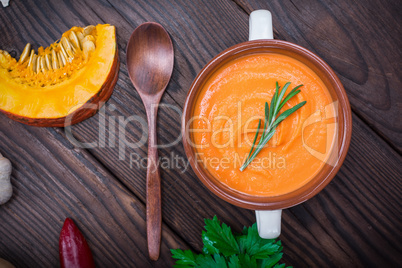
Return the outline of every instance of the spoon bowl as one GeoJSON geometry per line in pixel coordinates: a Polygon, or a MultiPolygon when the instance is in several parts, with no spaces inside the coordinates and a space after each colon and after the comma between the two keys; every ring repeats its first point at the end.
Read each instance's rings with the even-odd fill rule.
{"type": "Polygon", "coordinates": [[[127,47],[127,66],[130,78],[134,86],[138,92],[144,104],[147,116],[148,124],[148,163],[146,187],[147,199],[146,209],[147,217],[147,229],[148,251],[151,260],[156,260],[159,258],[161,235],[161,225],[162,221],[161,206],[161,182],[158,161],[156,126],[158,105],[173,72],[174,54],[172,42],[168,33],[160,24],[152,22],[142,24],[135,29],[130,38],[127,47]]]}
{"type": "Polygon", "coordinates": [[[152,22],[142,24],[135,29],[130,38],[127,47],[127,64],[130,78],[134,86],[143,98],[143,95],[151,95],[160,94],[162,95],[170,79],[173,69],[174,56],[173,45],[168,33],[160,24],[152,22]]]}

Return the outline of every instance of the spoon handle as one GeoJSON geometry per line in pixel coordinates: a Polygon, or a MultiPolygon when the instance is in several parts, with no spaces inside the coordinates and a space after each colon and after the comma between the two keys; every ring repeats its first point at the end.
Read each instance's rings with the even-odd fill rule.
{"type": "Polygon", "coordinates": [[[147,193],[147,202],[146,206],[147,220],[147,232],[148,250],[150,259],[156,261],[159,257],[161,238],[161,224],[162,220],[161,207],[161,181],[159,167],[159,163],[157,147],[157,139],[156,124],[158,105],[152,104],[147,107],[148,129],[148,156],[147,179],[146,189],[147,193]]]}

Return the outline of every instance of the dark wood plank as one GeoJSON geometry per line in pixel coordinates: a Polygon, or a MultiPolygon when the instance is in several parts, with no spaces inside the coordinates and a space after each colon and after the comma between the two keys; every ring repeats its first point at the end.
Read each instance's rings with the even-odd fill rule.
{"type": "MultiPolygon", "coordinates": [[[[289,256],[284,258],[292,265],[337,266],[346,265],[348,260],[354,266],[363,266],[368,263],[397,263],[398,259],[385,259],[385,251],[396,252],[399,248],[398,244],[394,243],[388,247],[377,248],[376,244],[384,246],[390,232],[399,233],[395,224],[398,220],[396,210],[399,199],[400,184],[397,179],[400,172],[399,163],[401,158],[390,148],[355,116],[355,132],[351,149],[356,157],[362,158],[361,169],[352,173],[340,173],[334,182],[337,187],[326,190],[316,198],[299,207],[285,211],[283,237],[289,256]],[[349,181],[366,189],[361,194],[368,197],[364,200],[347,199],[347,193],[343,192],[343,183],[349,185],[349,181]],[[373,215],[367,207],[366,203],[375,204],[385,211],[386,227],[378,224],[381,220],[380,215],[373,215]],[[376,182],[378,177],[384,180],[385,190],[381,193],[379,198],[369,192],[372,184],[376,182]],[[355,231],[361,226],[375,226],[374,236],[367,245],[364,233],[355,231]],[[379,172],[382,166],[393,167],[390,174],[379,172]],[[332,212],[330,221],[323,216],[326,211],[332,212]],[[337,203],[342,203],[347,211],[343,211],[337,203]],[[333,227],[339,234],[328,230],[333,227]],[[335,222],[338,217],[342,219],[340,223],[335,222]],[[365,215],[359,211],[365,208],[365,215]],[[386,198],[390,204],[383,203],[386,198]],[[380,251],[375,254],[373,248],[380,251]],[[380,150],[385,145],[386,151],[380,150]],[[384,228],[391,230],[384,233],[384,228]],[[302,232],[303,239],[299,238],[302,232]],[[317,213],[311,212],[318,209],[317,213]],[[378,158],[383,154],[383,158],[378,158]]],[[[238,230],[245,224],[249,225],[255,220],[252,212],[228,205],[210,194],[200,183],[191,171],[182,174],[180,169],[165,168],[162,173],[163,181],[163,217],[168,224],[197,250],[201,249],[200,235],[203,217],[211,217],[215,214],[238,230]],[[192,217],[188,218],[189,213],[192,217]]],[[[145,120],[145,114],[141,103],[128,81],[123,66],[120,80],[112,99],[108,104],[116,105],[117,109],[111,112],[107,107],[103,118],[99,115],[72,128],[76,136],[81,141],[99,141],[98,135],[99,123],[104,121],[107,129],[107,138],[118,136],[123,127],[113,135],[110,131],[110,122],[119,117],[126,118],[131,115],[137,115],[145,120]]],[[[144,184],[145,168],[130,166],[129,153],[137,154],[143,159],[146,155],[145,144],[139,148],[126,148],[124,160],[119,161],[119,150],[106,145],[104,148],[94,148],[90,151],[111,170],[134,193],[141,199],[145,200],[144,184]]],[[[179,116],[171,109],[162,110],[159,114],[159,140],[163,145],[172,142],[180,135],[179,116]]],[[[142,135],[140,125],[134,124],[127,127],[125,134],[130,142],[137,142],[142,135]]],[[[161,157],[168,157],[172,154],[179,157],[185,158],[181,143],[166,149],[160,149],[161,157]]],[[[186,90],[183,85],[174,79],[167,90],[186,90]]],[[[355,170],[356,161],[348,158],[343,169],[355,170]]],[[[169,30],[172,36],[179,35],[184,27],[184,22],[182,27],[178,26],[169,30]]],[[[189,49],[183,47],[180,52],[189,58],[194,57],[189,49]]],[[[164,95],[164,103],[172,105],[176,103],[169,95],[164,95]]],[[[230,17],[235,17],[237,11],[239,17],[243,16],[241,10],[234,9],[230,17]]],[[[186,34],[191,35],[193,30],[198,37],[205,33],[193,29],[186,34]]],[[[207,14],[213,6],[205,9],[199,8],[198,12],[207,14]]],[[[176,101],[182,97],[179,93],[174,92],[176,101]]],[[[192,70],[194,77],[197,71],[197,65],[192,70]]],[[[229,19],[222,13],[222,20],[229,19]]],[[[217,54],[221,47],[216,47],[217,54]]],[[[240,26],[233,22],[235,28],[240,26]]],[[[170,25],[167,20],[163,24],[170,25]]]]}
{"type": "MultiPolygon", "coordinates": [[[[197,8],[187,5],[185,1],[174,3],[161,3],[156,1],[146,3],[140,2],[127,2],[123,7],[119,6],[118,13],[106,15],[113,16],[123,15],[127,20],[119,20],[118,29],[123,29],[123,34],[128,34],[120,39],[125,40],[124,47],[129,37],[130,31],[143,22],[142,16],[160,23],[165,26],[173,38],[176,56],[174,75],[162,100],[164,104],[174,107],[160,107],[158,124],[159,134],[159,143],[168,144],[176,140],[180,142],[165,150],[160,150],[160,156],[168,158],[176,157],[180,158],[180,162],[188,166],[181,142],[180,133],[180,115],[174,109],[182,110],[181,106],[175,102],[180,99],[183,103],[187,91],[175,75],[190,68],[191,73],[187,73],[185,78],[189,86],[196,73],[210,58],[220,50],[235,43],[225,45],[226,39],[219,40],[219,47],[214,46],[200,37],[214,33],[218,37],[216,30],[220,25],[215,22],[212,29],[209,23],[201,28],[202,34],[192,19],[202,22],[199,17],[200,12],[221,17],[226,14],[223,21],[230,20],[231,16],[225,13],[225,9],[246,17],[236,4],[229,2],[219,9],[212,5],[203,6],[201,11],[197,8]],[[198,41],[206,45],[212,52],[194,54],[189,52],[198,41]],[[182,61],[184,58],[185,62],[203,59],[197,66],[177,66],[177,61],[182,61]],[[171,16],[180,16],[186,13],[187,22],[181,17],[176,25],[169,20],[171,16]],[[179,36],[183,44],[177,45],[175,36],[179,36]],[[191,55],[191,59],[185,58],[183,54],[191,55]],[[155,12],[155,10],[164,11],[163,13],[155,12]],[[178,15],[176,10],[182,10],[178,15]]],[[[185,183],[186,175],[182,170],[170,171],[164,168],[163,179],[163,187],[170,191],[163,191],[162,197],[163,215],[171,227],[178,230],[185,229],[189,231],[185,237],[187,242],[200,248],[201,243],[199,235],[203,225],[203,218],[208,217],[215,214],[217,210],[228,219],[239,219],[242,224],[247,224],[242,215],[242,210],[232,209],[226,211],[226,203],[215,198],[216,205],[211,209],[209,201],[213,195],[204,188],[191,173],[189,185],[185,183]],[[181,222],[187,214],[192,216],[184,226],[181,222]],[[181,196],[182,191],[192,195],[181,196]],[[205,201],[200,203],[200,199],[205,201]],[[180,204],[178,208],[175,204],[180,204]]],[[[122,66],[118,84],[108,105],[113,104],[117,109],[111,112],[108,106],[105,110],[105,119],[99,120],[99,115],[91,121],[73,127],[74,134],[82,141],[97,141],[99,134],[96,130],[100,121],[106,121],[107,139],[112,135],[109,122],[113,117],[125,119],[133,115],[137,116],[146,121],[144,108],[136,92],[129,81],[125,65],[125,50],[120,50],[122,66]]],[[[137,196],[145,202],[145,185],[146,169],[142,167],[130,166],[130,154],[138,155],[142,159],[146,158],[146,143],[138,148],[132,148],[126,147],[124,151],[124,160],[120,159],[119,147],[116,143],[114,149],[107,145],[103,148],[94,148],[91,152],[110,169],[112,173],[117,175],[126,186],[137,196]]],[[[118,141],[118,136],[125,132],[128,142],[138,142],[143,135],[142,127],[138,123],[125,128],[121,127],[116,131],[114,140],[118,141]]],[[[92,6],[97,11],[102,12],[98,7],[92,6]]],[[[243,27],[246,36],[247,27],[243,27]]]]}
{"type": "MultiPolygon", "coordinates": [[[[400,213],[401,194],[402,186],[400,180],[402,158],[381,140],[359,119],[355,115],[354,119],[352,142],[348,155],[343,166],[338,174],[330,184],[318,195],[302,205],[289,209],[295,218],[285,221],[284,225],[288,226],[292,231],[297,233],[296,238],[290,239],[289,243],[305,241],[300,247],[296,247],[297,251],[288,254],[288,258],[295,253],[298,261],[307,258],[305,266],[338,267],[397,267],[402,260],[400,253],[402,249],[401,241],[402,233],[399,226],[402,219],[400,213]],[[305,229],[297,228],[298,223],[307,228],[305,229]]],[[[286,233],[282,237],[285,243],[286,233]]]]}
{"type": "Polygon", "coordinates": [[[402,82],[400,73],[402,58],[402,51],[400,47],[402,40],[402,31],[400,26],[402,22],[402,5],[396,0],[378,1],[338,1],[334,0],[322,1],[295,0],[287,1],[275,1],[253,0],[247,1],[235,0],[248,13],[256,9],[269,9],[273,14],[273,22],[275,30],[275,37],[298,44],[311,50],[321,57],[333,68],[340,78],[346,89],[353,111],[400,153],[402,152],[402,127],[400,102],[402,102],[402,82]]]}
{"type": "MultiPolygon", "coordinates": [[[[285,261],[297,266],[331,266],[336,267],[348,265],[362,267],[366,265],[386,263],[394,265],[401,261],[397,253],[402,247],[398,241],[402,238],[398,223],[402,220],[399,213],[400,195],[402,188],[400,181],[402,158],[363,123],[358,117],[354,117],[354,124],[351,148],[343,166],[333,182],[321,193],[316,197],[302,205],[284,211],[282,240],[285,246],[285,261]]],[[[239,232],[242,226],[252,224],[255,220],[254,215],[251,211],[245,210],[226,204],[208,192],[200,183],[191,170],[183,174],[179,168],[162,168],[163,217],[166,223],[197,250],[201,249],[200,233],[203,225],[202,219],[216,214],[239,232]]],[[[104,163],[114,173],[119,174],[119,179],[143,200],[145,199],[144,187],[138,183],[146,177],[146,167],[130,167],[129,161],[118,161],[118,149],[104,148],[91,150],[100,159],[108,154],[104,163]]],[[[169,157],[171,152],[179,157],[185,157],[180,142],[179,146],[160,150],[161,157],[169,157]]],[[[84,123],[77,127],[77,131],[85,131],[85,136],[96,139],[95,134],[89,132],[84,123]]],[[[139,150],[133,150],[144,158],[146,154],[139,150]]]]}
{"type": "Polygon", "coordinates": [[[13,164],[12,181],[14,192],[12,199],[0,208],[0,257],[7,259],[18,267],[57,267],[59,262],[58,249],[58,237],[65,218],[70,216],[79,227],[89,243],[98,267],[150,267],[167,267],[173,263],[169,249],[186,245],[164,225],[160,260],[156,263],[149,260],[147,252],[145,216],[145,208],[143,203],[134,197],[123,187],[85,151],[72,147],[55,130],[24,126],[0,115],[0,150],[13,164]]]}
{"type": "MultiPolygon", "coordinates": [[[[133,115],[145,119],[145,114],[139,98],[129,82],[125,65],[125,47],[131,31],[143,21],[157,21],[165,26],[173,38],[176,56],[174,76],[163,99],[163,103],[173,105],[181,109],[187,91],[195,75],[208,60],[225,48],[247,39],[248,25],[247,6],[254,8],[267,8],[282,15],[274,18],[276,36],[306,46],[319,54],[325,52],[314,47],[329,38],[325,35],[315,42],[313,33],[306,34],[297,21],[290,20],[286,15],[297,15],[296,7],[289,2],[269,2],[238,5],[230,1],[209,1],[207,5],[199,1],[176,1],[172,2],[146,1],[78,2],[46,5],[34,2],[18,2],[19,8],[6,13],[0,11],[0,19],[12,27],[7,32],[5,41],[0,40],[0,47],[18,48],[21,52],[28,35],[35,40],[49,43],[59,35],[46,20],[57,23],[56,27],[63,31],[73,23],[81,25],[89,23],[108,22],[116,25],[118,30],[118,40],[122,62],[119,82],[111,99],[107,105],[104,115],[100,114],[74,127],[73,132],[79,141],[100,142],[99,131],[102,125],[106,125],[106,143],[90,150],[93,155],[131,191],[138,200],[145,201],[145,168],[130,165],[129,154],[134,153],[144,158],[146,154],[146,144],[138,148],[128,148],[124,149],[125,160],[119,160],[119,134],[131,142],[137,142],[142,136],[141,125],[134,122],[111,133],[119,124],[111,124],[120,116],[123,120],[133,115]],[[34,14],[21,22],[11,23],[32,9],[34,14]],[[108,142],[115,139],[114,147],[108,142]],[[33,28],[38,21],[44,23],[33,28]]],[[[401,158],[355,115],[351,149],[343,167],[332,183],[319,195],[300,206],[284,211],[282,240],[285,248],[284,262],[298,266],[329,267],[395,266],[402,261],[399,256],[401,234],[397,224],[401,221],[399,210],[401,187],[399,179],[401,172],[401,158]]],[[[163,186],[163,215],[165,223],[188,242],[189,246],[197,250],[201,249],[200,235],[203,224],[202,219],[216,214],[238,232],[243,225],[249,225],[255,220],[253,212],[237,208],[218,199],[205,189],[190,169],[182,173],[182,164],[180,168],[163,168],[162,176],[163,186]]],[[[180,134],[180,116],[171,108],[163,108],[159,114],[159,141],[164,144],[175,141],[180,134]]],[[[162,157],[176,156],[185,159],[182,146],[180,142],[174,146],[159,150],[162,157]]],[[[350,95],[355,86],[347,86],[350,77],[342,76],[343,67],[332,58],[324,59],[336,68],[350,95]]],[[[339,56],[346,57],[351,42],[337,45],[339,56]]],[[[372,96],[372,82],[357,87],[371,90],[361,92],[366,99],[372,96]]],[[[360,60],[357,68],[347,59],[348,67],[353,68],[354,81],[359,81],[360,60]]],[[[66,147],[71,148],[63,131],[56,130],[66,147]]],[[[359,59],[357,48],[351,52],[353,60],[359,59]]],[[[361,117],[360,107],[352,103],[361,117]]],[[[21,239],[14,231],[10,237],[21,239]]],[[[351,31],[356,21],[346,17],[352,21],[351,31]]],[[[369,56],[364,52],[364,61],[369,56]]],[[[52,213],[51,207],[46,213],[52,213]]],[[[145,253],[146,247],[140,247],[145,253]]]]}

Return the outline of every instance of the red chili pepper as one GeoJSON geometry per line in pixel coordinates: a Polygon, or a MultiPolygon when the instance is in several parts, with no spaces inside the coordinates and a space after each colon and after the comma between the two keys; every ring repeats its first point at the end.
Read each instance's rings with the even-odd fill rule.
{"type": "Polygon", "coordinates": [[[60,260],[61,268],[94,268],[95,266],[91,251],[84,237],[72,220],[68,218],[66,218],[60,234],[59,243],[59,248],[60,260]]]}

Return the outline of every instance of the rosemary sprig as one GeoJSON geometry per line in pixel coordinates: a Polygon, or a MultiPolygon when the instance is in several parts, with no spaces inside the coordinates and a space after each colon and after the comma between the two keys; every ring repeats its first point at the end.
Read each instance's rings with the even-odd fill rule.
{"type": "Polygon", "coordinates": [[[281,91],[277,81],[276,84],[276,89],[274,94],[271,100],[271,109],[266,101],[265,105],[265,119],[264,128],[261,136],[257,145],[256,144],[257,138],[260,130],[261,124],[261,118],[259,121],[256,134],[254,138],[253,144],[244,164],[240,167],[240,171],[243,171],[254,159],[257,155],[273,136],[279,123],[280,123],[290,115],[307,103],[304,101],[287,110],[283,112],[278,116],[278,114],[281,109],[285,104],[289,100],[300,92],[299,88],[304,85],[299,85],[292,89],[290,93],[283,99],[287,89],[291,83],[287,82],[281,91]]]}

